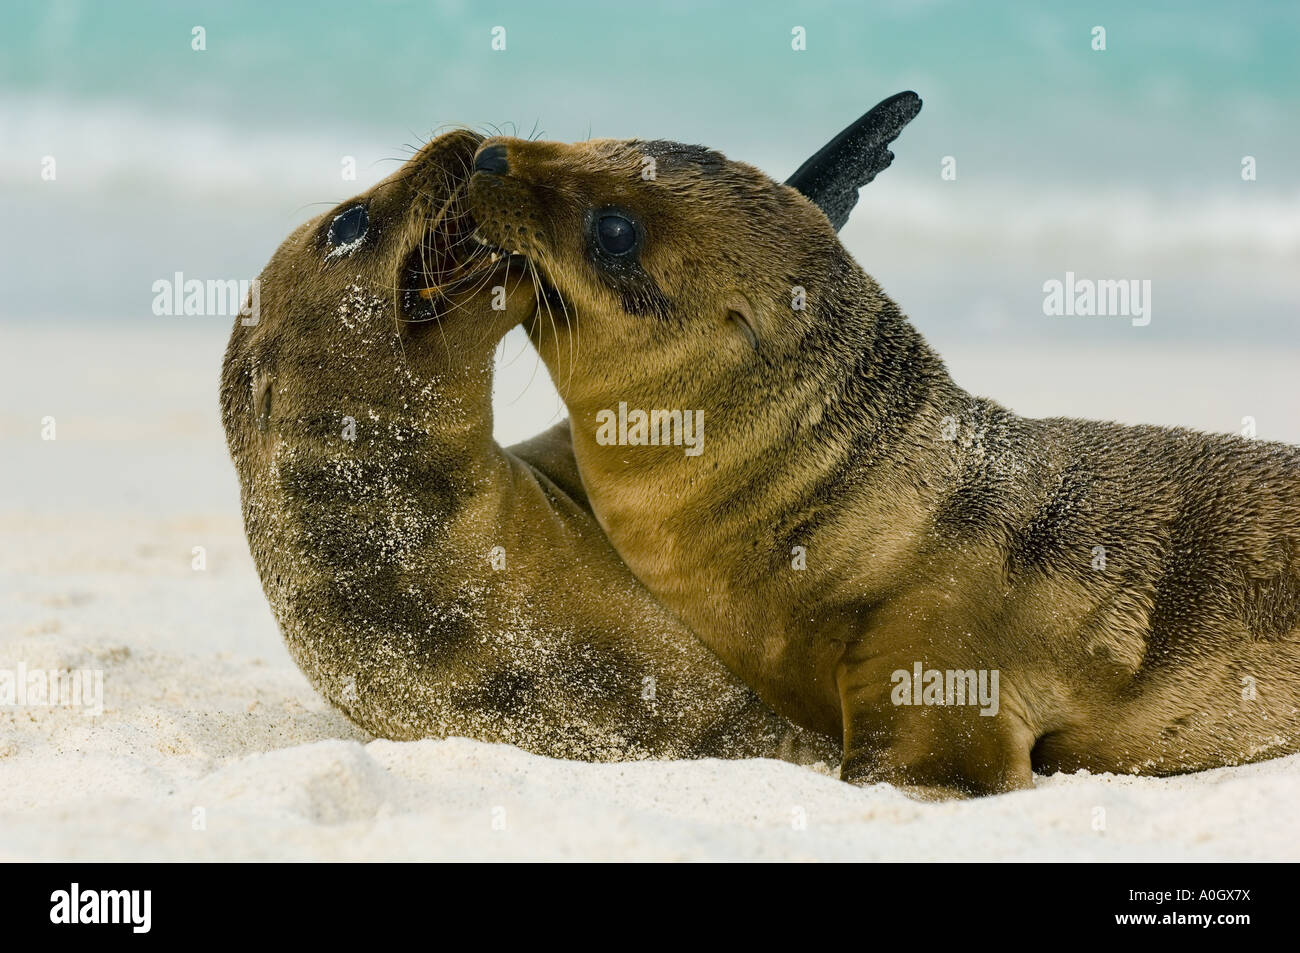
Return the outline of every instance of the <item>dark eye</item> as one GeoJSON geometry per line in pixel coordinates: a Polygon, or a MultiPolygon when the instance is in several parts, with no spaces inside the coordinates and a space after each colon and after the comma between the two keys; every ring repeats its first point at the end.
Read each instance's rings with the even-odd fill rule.
{"type": "Polygon", "coordinates": [[[614,213],[605,213],[599,217],[596,227],[596,236],[601,249],[611,255],[619,256],[627,254],[633,250],[637,243],[637,234],[634,224],[624,216],[614,213]]]}
{"type": "Polygon", "coordinates": [[[364,206],[359,205],[346,210],[335,217],[330,227],[328,238],[329,245],[336,249],[354,244],[364,237],[368,229],[368,212],[364,206]]]}

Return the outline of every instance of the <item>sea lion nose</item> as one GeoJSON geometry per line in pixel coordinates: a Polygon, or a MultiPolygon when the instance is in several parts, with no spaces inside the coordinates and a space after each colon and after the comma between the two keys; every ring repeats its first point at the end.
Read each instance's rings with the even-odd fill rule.
{"type": "Polygon", "coordinates": [[[503,175],[507,174],[509,170],[506,146],[498,144],[486,146],[476,153],[474,165],[475,170],[492,174],[503,175]]]}

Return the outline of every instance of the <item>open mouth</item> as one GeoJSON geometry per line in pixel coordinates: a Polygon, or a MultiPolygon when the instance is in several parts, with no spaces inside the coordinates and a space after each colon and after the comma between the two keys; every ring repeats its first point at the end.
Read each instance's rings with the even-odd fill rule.
{"type": "Polygon", "coordinates": [[[523,323],[531,335],[539,320],[546,319],[548,324],[566,323],[573,310],[546,278],[542,268],[522,252],[496,245],[485,238],[470,212],[462,190],[448,198],[445,205],[430,213],[430,221],[420,241],[407,256],[400,275],[401,301],[407,322],[435,321],[456,309],[456,300],[464,301],[464,296],[490,292],[494,286],[505,285],[513,291],[521,284],[537,293],[537,307],[523,323]]]}
{"type": "Polygon", "coordinates": [[[445,206],[435,212],[420,241],[407,256],[401,272],[402,303],[408,319],[414,321],[438,318],[452,308],[452,298],[491,288],[495,284],[501,283],[513,265],[519,273],[526,265],[526,258],[487,246],[478,238],[475,224],[462,197],[453,195],[445,206]]]}

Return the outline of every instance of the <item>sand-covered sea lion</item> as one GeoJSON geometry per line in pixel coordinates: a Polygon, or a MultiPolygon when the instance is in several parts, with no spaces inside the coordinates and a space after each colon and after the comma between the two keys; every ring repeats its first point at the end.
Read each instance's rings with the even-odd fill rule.
{"type": "Polygon", "coordinates": [[[565,317],[555,325],[531,324],[532,337],[570,411],[575,455],[596,516],[633,572],[776,709],[811,729],[843,735],[845,780],[893,782],[935,795],[992,793],[1031,785],[1033,772],[1080,769],[1162,775],[1264,759],[1300,749],[1300,449],[1179,429],[1024,417],[962,390],[899,309],[841,246],[831,220],[855,191],[817,157],[786,186],[703,147],[657,142],[596,140],[573,145],[492,137],[481,145],[468,194],[481,242],[529,258],[565,317]]]}
{"type": "Polygon", "coordinates": [[[637,583],[612,550],[590,513],[573,463],[566,424],[506,451],[492,437],[491,391],[493,352],[502,335],[539,306],[532,284],[515,261],[497,259],[469,242],[463,190],[480,136],[457,131],[435,139],[384,182],[300,227],[286,239],[260,277],[260,313],[252,326],[236,318],[222,372],[221,403],[229,449],[239,474],[247,535],[266,594],[292,654],[317,689],[365,730],[393,739],[456,735],[509,743],[546,755],[593,760],[689,757],[785,756],[797,760],[834,759],[835,745],[778,717],[637,583]]]}

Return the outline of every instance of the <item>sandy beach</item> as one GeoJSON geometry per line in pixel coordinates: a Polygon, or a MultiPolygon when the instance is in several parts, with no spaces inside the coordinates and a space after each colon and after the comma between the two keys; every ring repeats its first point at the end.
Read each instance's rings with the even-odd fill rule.
{"type": "MultiPolygon", "coordinates": [[[[367,737],[317,697],[287,655],[260,589],[241,529],[237,486],[216,416],[216,380],[227,331],[224,319],[159,319],[153,323],[106,325],[6,324],[0,385],[0,538],[0,670],[100,670],[104,710],[34,704],[0,707],[0,858],[7,860],[245,859],[1300,860],[1300,756],[1165,780],[1083,775],[1039,777],[1035,790],[965,803],[920,804],[885,786],[854,789],[824,772],[773,761],[592,764],[555,761],[463,738],[397,743],[367,737]],[[45,417],[55,419],[56,439],[41,439],[45,417]]],[[[946,356],[956,379],[1025,413],[1095,416],[1236,431],[1244,415],[1256,416],[1260,437],[1300,441],[1300,395],[1290,385],[1299,355],[1138,349],[1122,351],[950,351],[946,356]]],[[[514,441],[544,426],[558,408],[544,376],[512,337],[498,387],[498,435],[514,441]]]]}

